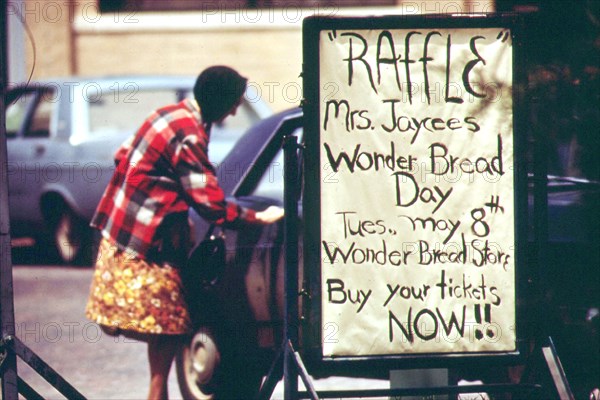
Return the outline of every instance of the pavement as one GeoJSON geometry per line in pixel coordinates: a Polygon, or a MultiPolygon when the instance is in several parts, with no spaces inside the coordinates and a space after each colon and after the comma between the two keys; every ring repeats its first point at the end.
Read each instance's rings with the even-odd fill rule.
{"type": "MultiPolygon", "coordinates": [[[[16,335],[31,349],[88,399],[142,399],[146,398],[149,375],[145,344],[120,337],[110,337],[102,333],[97,326],[85,318],[84,309],[92,274],[92,268],[18,265],[13,268],[15,316],[16,335]]],[[[383,380],[332,377],[312,381],[317,390],[377,389],[389,388],[389,381],[383,380]]],[[[19,376],[46,399],[60,399],[65,398],[20,359],[17,367],[19,376]]],[[[169,377],[169,398],[181,399],[177,383],[174,366],[169,377]]],[[[279,382],[271,399],[283,399],[283,385],[279,382]]]]}

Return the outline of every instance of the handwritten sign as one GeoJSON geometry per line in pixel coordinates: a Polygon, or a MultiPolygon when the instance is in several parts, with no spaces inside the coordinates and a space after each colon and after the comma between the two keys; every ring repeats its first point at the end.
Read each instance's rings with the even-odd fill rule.
{"type": "Polygon", "coordinates": [[[320,258],[322,353],[325,357],[442,353],[503,352],[516,350],[515,313],[515,226],[512,75],[513,55],[510,29],[492,28],[321,30],[318,36],[320,205],[320,258]]]}

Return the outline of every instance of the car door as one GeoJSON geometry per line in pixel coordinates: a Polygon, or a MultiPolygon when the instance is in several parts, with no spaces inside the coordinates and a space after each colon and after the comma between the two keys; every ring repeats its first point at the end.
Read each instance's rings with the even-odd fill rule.
{"type": "MultiPolygon", "coordinates": [[[[243,284],[239,281],[236,289],[247,296],[244,302],[250,310],[247,316],[256,322],[257,340],[260,347],[269,347],[279,343],[279,329],[283,312],[283,279],[284,253],[283,220],[277,223],[265,226],[254,226],[228,233],[232,240],[228,243],[231,248],[230,254],[237,254],[233,271],[244,271],[243,284]]],[[[287,123],[282,123],[275,133],[263,147],[261,153],[252,163],[249,172],[238,183],[232,193],[238,203],[249,208],[260,210],[272,205],[283,206],[284,184],[284,156],[282,146],[284,136],[295,136],[302,141],[301,116],[297,114],[287,119],[287,123]]],[[[228,290],[233,286],[227,286],[228,290]]]]}
{"type": "MultiPolygon", "coordinates": [[[[204,314],[198,332],[177,357],[177,373],[181,392],[185,398],[211,398],[206,389],[225,398],[250,398],[257,389],[271,359],[271,350],[280,342],[283,279],[283,220],[269,225],[240,224],[237,230],[226,230],[226,268],[217,284],[201,292],[202,299],[201,303],[204,314]],[[235,382],[235,386],[222,383],[235,382]]],[[[261,211],[271,205],[282,205],[283,191],[283,168],[282,139],[285,134],[300,133],[301,113],[297,110],[268,118],[255,125],[240,139],[217,169],[217,175],[226,195],[233,196],[239,205],[261,211]]],[[[196,240],[200,241],[205,235],[207,228],[206,222],[192,215],[195,225],[196,240]]]]}
{"type": "Polygon", "coordinates": [[[56,121],[58,104],[51,89],[34,88],[36,89],[23,89],[13,92],[11,102],[6,111],[8,140],[7,142],[9,186],[9,200],[11,223],[17,232],[26,228],[35,229],[41,225],[43,220],[39,204],[42,187],[47,182],[59,178],[61,172],[55,159],[58,152],[54,144],[56,132],[54,125],[56,121]]]}

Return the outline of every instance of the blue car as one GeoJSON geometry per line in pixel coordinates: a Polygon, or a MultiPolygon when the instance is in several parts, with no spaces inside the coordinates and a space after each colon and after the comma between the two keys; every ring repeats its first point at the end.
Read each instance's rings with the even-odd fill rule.
{"type": "MultiPolygon", "coordinates": [[[[283,316],[283,224],[278,223],[270,226],[248,226],[226,232],[227,264],[221,280],[203,294],[202,307],[207,312],[204,321],[177,358],[177,372],[181,393],[185,399],[253,398],[281,343],[283,316]]],[[[600,198],[600,183],[586,179],[549,175],[548,183],[549,242],[547,248],[547,265],[538,266],[534,242],[527,249],[530,262],[524,267],[519,278],[524,299],[529,303],[524,308],[526,324],[538,321],[532,313],[537,309],[531,294],[540,281],[540,272],[545,278],[546,320],[564,363],[568,379],[573,379],[573,386],[583,392],[597,380],[598,364],[598,280],[600,267],[598,217],[600,198]]],[[[283,205],[283,159],[282,142],[285,135],[295,135],[302,141],[303,114],[301,109],[291,109],[258,122],[239,140],[217,169],[218,178],[228,196],[249,207],[260,210],[269,205],[283,205]]],[[[209,227],[196,217],[195,222],[197,240],[201,240],[209,227]]],[[[387,379],[389,371],[357,371],[358,374],[387,379]]],[[[308,317],[302,319],[301,328],[312,328],[308,317]]],[[[304,267],[300,257],[300,283],[304,278],[304,267]]],[[[530,186],[530,206],[533,206],[533,179],[530,186]]],[[[328,372],[310,369],[310,373],[315,376],[328,372]]],[[[335,371],[342,376],[353,371],[335,371]]]]}

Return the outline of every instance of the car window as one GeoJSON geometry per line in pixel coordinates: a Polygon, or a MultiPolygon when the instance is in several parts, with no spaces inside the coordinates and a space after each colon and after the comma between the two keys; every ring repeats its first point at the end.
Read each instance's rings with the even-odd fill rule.
{"type": "Polygon", "coordinates": [[[227,117],[222,123],[217,125],[215,128],[223,132],[223,135],[232,135],[237,136],[259,120],[260,118],[247,101],[244,101],[238,108],[235,115],[227,117]]]}
{"type": "MultiPolygon", "coordinates": [[[[182,91],[171,89],[144,89],[133,83],[129,83],[102,92],[101,96],[90,99],[89,113],[90,117],[89,128],[89,134],[93,136],[98,135],[121,133],[133,133],[150,113],[154,110],[169,104],[177,103],[186,97],[193,98],[191,90],[182,91]]],[[[248,103],[244,102],[238,109],[235,116],[228,117],[223,124],[215,127],[215,131],[219,131],[220,139],[234,139],[260,118],[254,110],[248,103]]]]}
{"type": "Polygon", "coordinates": [[[114,85],[110,89],[102,92],[100,96],[90,98],[89,109],[89,135],[96,136],[111,134],[124,134],[128,135],[134,132],[153,110],[180,101],[179,91],[171,89],[142,89],[136,84],[132,82],[119,86],[114,85]]]}
{"type": "MultiPolygon", "coordinates": [[[[284,185],[284,152],[281,147],[262,175],[254,193],[254,195],[267,197],[277,199],[283,199],[284,185]]],[[[300,141],[302,129],[298,127],[291,135],[298,137],[300,141]]]]}
{"type": "Polygon", "coordinates": [[[40,97],[38,104],[37,104],[28,129],[24,132],[24,137],[29,138],[44,138],[50,136],[53,113],[54,108],[57,104],[56,98],[51,91],[43,93],[40,97]]]}
{"type": "Polygon", "coordinates": [[[8,138],[15,137],[17,136],[19,130],[25,121],[27,114],[27,112],[35,96],[35,92],[26,92],[19,96],[17,99],[7,106],[6,111],[6,133],[8,138]]]}

